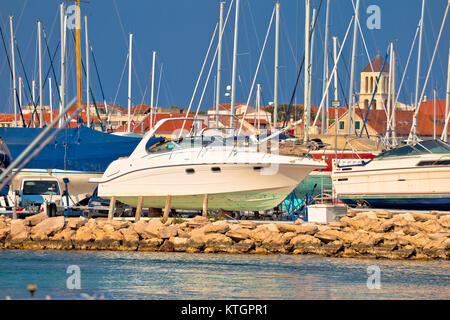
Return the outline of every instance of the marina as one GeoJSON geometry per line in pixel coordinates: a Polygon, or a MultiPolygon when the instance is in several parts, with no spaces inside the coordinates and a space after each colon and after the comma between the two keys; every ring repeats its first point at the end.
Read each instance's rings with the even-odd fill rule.
{"type": "Polygon", "coordinates": [[[142,4],[152,18],[144,18],[137,8],[118,0],[103,5],[76,0],[57,4],[0,4],[0,32],[3,48],[0,66],[0,136],[0,299],[24,299],[23,282],[28,282],[32,299],[65,299],[281,299],[449,299],[450,288],[450,145],[448,141],[450,114],[450,62],[448,16],[450,1],[432,2],[419,0],[407,10],[405,26],[396,31],[392,16],[399,4],[366,5],[358,0],[341,1],[326,0],[268,1],[237,0],[186,6],[177,2],[142,4]],[[59,284],[65,264],[83,270],[83,287],[71,292],[59,284]],[[383,273],[383,289],[374,292],[367,281],[374,266],[383,273]],[[380,5],[388,18],[384,29],[374,27],[380,5]],[[35,267],[40,283],[27,274],[35,267]],[[30,16],[38,21],[30,34],[30,16]],[[54,274],[43,275],[44,268],[56,270],[54,274]],[[114,17],[99,23],[111,11],[114,17]],[[140,273],[160,276],[141,278],[140,273]]]}

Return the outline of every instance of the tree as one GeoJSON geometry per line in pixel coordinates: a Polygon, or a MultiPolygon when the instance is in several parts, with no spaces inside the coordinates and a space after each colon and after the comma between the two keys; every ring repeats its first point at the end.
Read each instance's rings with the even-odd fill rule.
{"type": "MultiPolygon", "coordinates": [[[[289,116],[291,118],[288,120],[295,120],[295,121],[303,118],[304,111],[304,107],[299,105],[292,105],[289,116]]],[[[289,104],[279,104],[277,110],[277,115],[278,121],[283,122],[287,119],[286,118],[289,108],[289,104]]],[[[270,106],[266,107],[266,111],[271,113],[273,118],[274,106],[270,106]]],[[[315,113],[311,110],[311,118],[315,118],[315,113]]]]}

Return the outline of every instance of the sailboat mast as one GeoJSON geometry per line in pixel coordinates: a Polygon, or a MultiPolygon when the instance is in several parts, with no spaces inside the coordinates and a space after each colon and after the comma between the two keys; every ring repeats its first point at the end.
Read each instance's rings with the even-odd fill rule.
{"type": "MultiPolygon", "coordinates": [[[[425,0],[422,0],[421,18],[420,21],[420,29],[419,36],[418,51],[417,68],[416,73],[415,92],[414,109],[417,110],[419,102],[419,86],[420,66],[421,60],[422,42],[423,30],[424,22],[425,0]]],[[[412,128],[413,130],[413,134],[412,139],[415,139],[416,135],[417,121],[417,115],[415,111],[414,116],[413,123],[414,127],[412,128]]]]}
{"type": "Polygon", "coordinates": [[[443,141],[447,142],[448,140],[448,119],[449,115],[450,99],[450,51],[449,49],[448,62],[448,68],[447,81],[446,98],[445,117],[445,121],[446,121],[443,134],[443,141]]]}
{"type": "MultiPolygon", "coordinates": [[[[18,87],[19,101],[19,105],[22,106],[22,86],[23,86],[22,82],[22,78],[20,76],[18,79],[18,83],[19,89],[18,87]]],[[[17,127],[17,124],[16,125],[17,127]]]]}
{"type": "MultiPolygon", "coordinates": [[[[65,14],[65,8],[64,3],[61,3],[60,8],[60,38],[61,46],[60,50],[61,56],[60,62],[61,62],[60,70],[61,68],[60,83],[60,97],[59,114],[61,114],[65,107],[65,51],[66,43],[65,38],[66,22],[67,20],[65,14]]],[[[62,119],[61,117],[58,127],[61,128],[62,124],[62,119]]]]}
{"type": "Polygon", "coordinates": [[[386,127],[386,140],[388,144],[389,142],[390,137],[391,121],[391,115],[393,102],[392,99],[392,74],[393,54],[393,43],[391,40],[390,45],[390,58],[389,65],[390,67],[389,71],[388,92],[388,103],[386,107],[387,108],[386,112],[387,116],[386,127]]]}
{"type": "Polygon", "coordinates": [[[326,14],[325,27],[324,52],[324,56],[323,83],[323,94],[326,95],[326,101],[325,108],[322,108],[322,116],[321,133],[325,135],[325,120],[326,122],[326,132],[328,132],[328,123],[329,117],[327,116],[328,110],[329,99],[328,90],[326,90],[328,79],[328,42],[329,34],[328,36],[329,30],[329,18],[330,0],[327,0],[326,14]],[[325,111],[326,108],[326,112],[325,111]]]}
{"type": "Polygon", "coordinates": [[[81,40],[80,31],[81,27],[80,6],[80,0],[76,0],[76,6],[75,10],[76,18],[76,64],[77,71],[76,69],[77,81],[77,104],[80,108],[82,101],[82,89],[81,84],[82,86],[81,73],[81,48],[80,44],[81,40]]]}
{"type": "MultiPolygon", "coordinates": [[[[35,92],[36,84],[35,80],[32,80],[32,105],[35,106],[36,99],[35,96],[35,92]]],[[[34,128],[36,127],[35,122],[35,114],[33,111],[32,116],[33,129],[34,128]]]]}
{"type": "Polygon", "coordinates": [[[304,123],[304,136],[303,140],[305,145],[309,139],[309,121],[308,116],[310,107],[309,104],[309,82],[310,64],[309,60],[310,50],[309,40],[310,18],[310,0],[305,0],[305,61],[304,88],[304,113],[303,117],[304,123]]]}
{"type": "Polygon", "coordinates": [[[311,34],[310,45],[310,66],[309,70],[308,89],[308,99],[309,103],[308,116],[308,124],[311,118],[311,110],[310,105],[311,97],[312,77],[313,54],[314,50],[314,38],[315,33],[313,27],[317,12],[315,7],[312,13],[312,18],[311,23],[310,30],[309,34],[311,34]]]}
{"type": "Polygon", "coordinates": [[[39,127],[42,128],[44,123],[43,114],[43,91],[42,70],[42,50],[41,41],[42,29],[42,25],[40,20],[37,21],[38,28],[37,33],[38,31],[38,50],[39,78],[39,102],[40,100],[39,107],[39,114],[40,120],[39,127]]]}
{"type": "Polygon", "coordinates": [[[277,128],[278,118],[277,114],[278,108],[278,80],[279,62],[278,64],[279,56],[279,12],[280,4],[278,1],[275,5],[276,15],[275,39],[275,60],[274,81],[274,126],[275,130],[277,128]]]}
{"type": "Polygon", "coordinates": [[[90,107],[90,79],[89,48],[88,27],[88,25],[87,16],[84,17],[85,23],[85,49],[86,71],[86,107],[87,125],[90,129],[91,126],[90,107]]]}
{"type": "Polygon", "coordinates": [[[395,105],[396,97],[396,66],[396,54],[394,48],[392,50],[392,65],[391,63],[390,67],[392,70],[391,78],[392,84],[391,101],[392,123],[391,125],[392,129],[392,142],[393,146],[397,146],[396,127],[396,103],[395,105]]]}
{"type": "Polygon", "coordinates": [[[16,94],[17,90],[16,85],[15,61],[14,39],[13,24],[12,20],[14,20],[12,16],[9,17],[10,23],[10,30],[11,50],[12,66],[13,80],[12,78],[13,84],[13,92],[14,112],[14,122],[16,128],[17,126],[17,101],[16,94]]]}
{"type": "Polygon", "coordinates": [[[220,2],[219,24],[219,30],[218,47],[217,66],[216,87],[216,94],[215,98],[216,112],[216,128],[218,128],[219,118],[220,93],[221,68],[222,68],[222,52],[223,20],[223,14],[225,2],[220,2]]]}
{"type": "MultiPolygon", "coordinates": [[[[338,126],[338,108],[339,107],[335,106],[335,117],[334,121],[335,127],[335,158],[337,162],[337,146],[338,126]]],[[[334,75],[334,101],[338,101],[338,81],[337,74],[338,70],[336,65],[336,67],[334,75]]],[[[333,62],[335,66],[337,62],[337,37],[333,36],[333,62]]]]}
{"type": "Polygon", "coordinates": [[[129,55],[128,53],[129,59],[129,63],[128,82],[128,113],[127,128],[127,132],[130,132],[131,118],[131,82],[132,62],[132,42],[133,34],[130,33],[129,36],[129,55]]]}
{"type": "Polygon", "coordinates": [[[51,78],[48,78],[49,82],[49,97],[50,119],[50,123],[54,122],[53,121],[53,108],[52,91],[52,85],[51,78]]]}
{"type": "Polygon", "coordinates": [[[257,98],[256,102],[257,108],[258,126],[258,134],[260,134],[260,117],[261,99],[261,85],[259,84],[257,84],[257,98]]]}
{"type": "Polygon", "coordinates": [[[151,92],[150,111],[151,115],[150,116],[150,130],[153,126],[153,118],[154,100],[154,85],[155,67],[156,55],[156,51],[153,51],[152,64],[152,73],[151,88],[151,92]]]}
{"type": "Polygon", "coordinates": [[[355,23],[353,33],[352,57],[351,62],[350,84],[349,87],[349,97],[348,120],[348,136],[352,133],[354,125],[352,123],[354,119],[354,115],[355,111],[354,106],[355,101],[354,100],[353,89],[354,81],[355,67],[356,57],[357,35],[359,20],[359,8],[360,0],[357,0],[355,8],[355,23]]]}
{"type": "Polygon", "coordinates": [[[235,24],[234,31],[233,57],[232,69],[232,73],[231,96],[231,103],[230,110],[231,114],[230,121],[230,127],[234,129],[234,125],[235,103],[235,98],[236,76],[237,53],[238,35],[238,27],[239,13],[239,9],[240,1],[236,0],[235,24]]]}

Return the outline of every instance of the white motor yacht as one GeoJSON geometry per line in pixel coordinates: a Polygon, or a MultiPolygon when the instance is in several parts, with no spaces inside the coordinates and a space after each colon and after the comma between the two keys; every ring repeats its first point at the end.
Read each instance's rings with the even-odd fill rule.
{"type": "Polygon", "coordinates": [[[237,146],[232,141],[216,136],[192,136],[169,140],[163,137],[159,143],[147,147],[147,143],[157,130],[166,121],[181,119],[171,118],[159,121],[152,130],[148,132],[130,156],[116,160],[110,164],[101,179],[90,179],[98,184],[98,196],[107,199],[115,195],[115,199],[133,207],[137,207],[138,197],[143,196],[143,208],[160,208],[164,207],[167,196],[171,196],[170,208],[181,209],[202,209],[205,194],[207,194],[209,209],[256,211],[274,208],[313,170],[326,167],[325,163],[306,157],[293,157],[257,151],[256,147],[252,148],[237,146]]]}
{"type": "Polygon", "coordinates": [[[332,181],[337,197],[349,206],[357,206],[393,209],[440,210],[450,211],[450,145],[440,140],[427,140],[405,145],[384,152],[370,160],[346,160],[340,160],[339,165],[333,169],[332,181]]]}

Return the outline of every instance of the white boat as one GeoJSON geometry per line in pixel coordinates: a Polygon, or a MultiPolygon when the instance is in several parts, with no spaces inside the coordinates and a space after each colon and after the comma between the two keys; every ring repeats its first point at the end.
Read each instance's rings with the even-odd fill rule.
{"type": "Polygon", "coordinates": [[[181,118],[170,118],[159,121],[151,131],[147,133],[131,155],[117,160],[110,164],[101,179],[93,179],[89,180],[98,184],[98,195],[103,198],[115,197],[117,201],[136,207],[139,195],[143,197],[143,208],[160,208],[164,207],[167,196],[171,195],[171,208],[180,209],[202,209],[204,196],[208,194],[208,208],[213,209],[253,211],[270,209],[276,206],[314,169],[325,168],[326,164],[307,157],[300,158],[260,152],[253,148],[246,148],[228,144],[219,136],[191,136],[173,140],[165,139],[150,148],[145,148],[148,141],[165,121],[176,120],[181,118]]]}
{"type": "Polygon", "coordinates": [[[350,206],[361,206],[377,208],[398,209],[435,210],[450,210],[450,145],[440,140],[427,140],[401,146],[382,153],[370,160],[346,160],[341,160],[338,165],[333,169],[332,180],[337,197],[350,206]]]}

